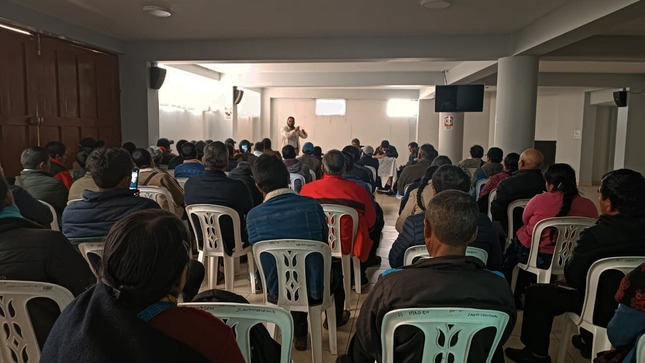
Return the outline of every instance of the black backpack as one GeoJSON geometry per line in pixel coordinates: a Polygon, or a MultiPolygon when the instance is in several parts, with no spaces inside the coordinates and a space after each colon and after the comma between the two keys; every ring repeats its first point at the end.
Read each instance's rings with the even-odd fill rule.
{"type": "MultiPolygon", "coordinates": [[[[281,346],[270,335],[265,326],[261,324],[257,324],[251,328],[250,333],[251,355],[251,363],[280,363],[280,352],[281,346]]],[[[211,289],[198,294],[191,302],[225,302],[249,304],[248,300],[237,294],[225,290],[215,289],[211,289]]]]}

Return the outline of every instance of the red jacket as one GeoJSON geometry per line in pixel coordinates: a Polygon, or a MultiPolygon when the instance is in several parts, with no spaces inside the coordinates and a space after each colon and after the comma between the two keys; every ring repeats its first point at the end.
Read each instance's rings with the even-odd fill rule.
{"type": "MultiPolygon", "coordinates": [[[[367,260],[373,243],[369,237],[369,229],[375,224],[376,218],[376,212],[370,196],[366,189],[355,183],[345,179],[340,176],[324,175],[322,179],[305,184],[300,193],[301,195],[311,197],[318,200],[322,204],[331,204],[342,205],[354,208],[358,212],[359,218],[359,224],[356,239],[354,243],[353,253],[363,262],[367,260]]],[[[343,219],[341,221],[342,237],[342,250],[344,254],[348,254],[351,248],[351,243],[352,227],[350,221],[343,219]]]]}
{"type": "Polygon", "coordinates": [[[53,158],[50,158],[51,167],[50,172],[53,176],[53,177],[62,181],[66,187],[68,191],[69,191],[73,182],[72,176],[66,166],[61,163],[57,160],[53,158]]]}

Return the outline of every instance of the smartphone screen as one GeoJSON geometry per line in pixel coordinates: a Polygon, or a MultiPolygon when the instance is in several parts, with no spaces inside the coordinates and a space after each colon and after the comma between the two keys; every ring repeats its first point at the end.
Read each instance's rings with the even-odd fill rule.
{"type": "Polygon", "coordinates": [[[138,189],[138,185],[139,169],[136,168],[132,170],[130,188],[128,189],[132,190],[134,190],[138,189]]]}
{"type": "Polygon", "coordinates": [[[243,153],[247,153],[249,151],[248,149],[248,145],[246,144],[242,144],[241,147],[241,149],[243,153]]]}

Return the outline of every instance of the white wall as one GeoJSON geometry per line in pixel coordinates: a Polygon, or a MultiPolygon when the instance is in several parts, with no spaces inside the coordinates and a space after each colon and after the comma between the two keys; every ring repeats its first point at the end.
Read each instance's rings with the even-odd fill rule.
{"type": "Polygon", "coordinates": [[[202,112],[196,112],[174,107],[161,106],[159,110],[159,135],[174,140],[175,142],[181,139],[190,140],[204,140],[204,120],[202,112]]]}

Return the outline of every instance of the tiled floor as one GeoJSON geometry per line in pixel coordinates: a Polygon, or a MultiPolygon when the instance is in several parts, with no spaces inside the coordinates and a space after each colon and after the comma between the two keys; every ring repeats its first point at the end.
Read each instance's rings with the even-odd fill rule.
{"type": "MultiPolygon", "coordinates": [[[[385,224],[381,245],[377,253],[382,259],[381,267],[368,269],[368,276],[370,280],[370,286],[360,295],[352,290],[351,303],[351,319],[348,324],[338,329],[337,340],[339,354],[346,352],[350,338],[355,330],[355,321],[360,311],[360,307],[382,271],[390,267],[387,258],[391,245],[398,235],[394,227],[398,213],[399,201],[395,197],[377,193],[376,197],[385,214],[385,224]]],[[[264,302],[261,294],[250,294],[249,282],[241,274],[235,280],[235,292],[244,296],[252,303],[263,304],[264,302]]],[[[561,316],[555,319],[554,329],[551,335],[550,355],[554,363],[560,343],[561,329],[564,320],[561,316]]],[[[510,347],[522,347],[520,336],[522,317],[523,312],[519,311],[516,325],[511,336],[505,346],[510,347]]],[[[297,363],[307,363],[312,361],[310,341],[308,342],[309,350],[300,352],[293,349],[292,360],[297,363]]],[[[323,363],[335,362],[336,356],[329,351],[327,331],[323,330],[323,363]]],[[[567,362],[580,363],[589,361],[581,356],[578,351],[569,344],[567,362]]],[[[584,196],[595,202],[598,196],[597,187],[585,187],[580,189],[584,196]]]]}

